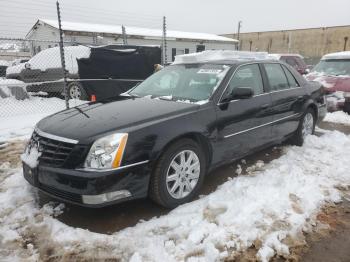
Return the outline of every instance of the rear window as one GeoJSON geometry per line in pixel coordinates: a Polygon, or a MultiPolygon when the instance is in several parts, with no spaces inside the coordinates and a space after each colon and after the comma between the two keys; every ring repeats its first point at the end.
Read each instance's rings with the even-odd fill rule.
{"type": "Polygon", "coordinates": [[[316,65],[312,71],[313,72],[327,75],[342,76],[350,76],[350,59],[332,59],[330,60],[322,60],[316,65]]]}

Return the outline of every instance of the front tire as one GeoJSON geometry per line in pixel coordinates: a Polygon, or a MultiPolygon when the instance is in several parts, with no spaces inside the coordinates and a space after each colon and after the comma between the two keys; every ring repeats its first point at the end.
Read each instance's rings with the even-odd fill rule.
{"type": "Polygon", "coordinates": [[[302,146],[307,136],[314,134],[316,121],[316,118],[314,110],[310,108],[309,107],[301,119],[297,130],[291,140],[291,143],[298,146],[302,146]]]}
{"type": "Polygon", "coordinates": [[[150,187],[150,195],[151,199],[160,205],[169,208],[173,208],[184,203],[191,201],[198,193],[203,181],[206,171],[206,158],[201,147],[191,139],[181,139],[168,147],[159,159],[151,178],[150,187]]]}

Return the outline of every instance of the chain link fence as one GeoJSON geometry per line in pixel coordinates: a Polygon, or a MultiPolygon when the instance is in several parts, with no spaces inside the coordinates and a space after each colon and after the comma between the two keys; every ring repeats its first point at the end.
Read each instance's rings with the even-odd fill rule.
{"type": "MultiPolygon", "coordinates": [[[[23,37],[15,38],[8,28],[16,29],[20,25],[14,24],[7,24],[5,30],[1,30],[5,26],[0,24],[0,119],[19,116],[48,115],[67,108],[79,105],[88,101],[96,101],[112,98],[128,90],[145,79],[154,72],[155,65],[160,64],[163,56],[161,46],[148,46],[128,41],[127,34],[128,28],[121,26],[121,33],[96,33],[102,28],[96,24],[96,29],[83,30],[89,24],[78,22],[87,18],[82,16],[76,18],[77,22],[70,22],[62,21],[63,31],[60,27],[60,19],[38,19],[30,24],[26,23],[28,29],[23,37]]],[[[66,10],[68,14],[73,10],[61,9],[53,4],[44,7],[55,11],[59,18],[60,12],[64,16],[66,10]]],[[[162,22],[160,17],[158,28],[162,29],[162,22]]],[[[160,45],[167,42],[162,40],[160,45]]],[[[76,12],[78,15],[78,6],[76,12]]]]}

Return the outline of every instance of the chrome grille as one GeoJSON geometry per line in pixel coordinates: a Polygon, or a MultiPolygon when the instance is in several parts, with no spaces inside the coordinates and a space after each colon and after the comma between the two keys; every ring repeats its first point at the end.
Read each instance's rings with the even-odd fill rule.
{"type": "Polygon", "coordinates": [[[39,158],[39,163],[45,165],[55,167],[61,167],[65,164],[75,145],[70,143],[64,142],[41,136],[35,131],[34,132],[30,140],[29,146],[35,145],[38,149],[41,154],[39,158]]]}

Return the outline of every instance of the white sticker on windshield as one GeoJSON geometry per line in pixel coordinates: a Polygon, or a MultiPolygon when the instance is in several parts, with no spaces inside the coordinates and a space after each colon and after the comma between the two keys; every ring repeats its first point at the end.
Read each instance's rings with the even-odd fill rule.
{"type": "Polygon", "coordinates": [[[220,73],[221,72],[223,71],[220,69],[201,69],[196,73],[201,74],[214,74],[216,75],[220,73]]]}

